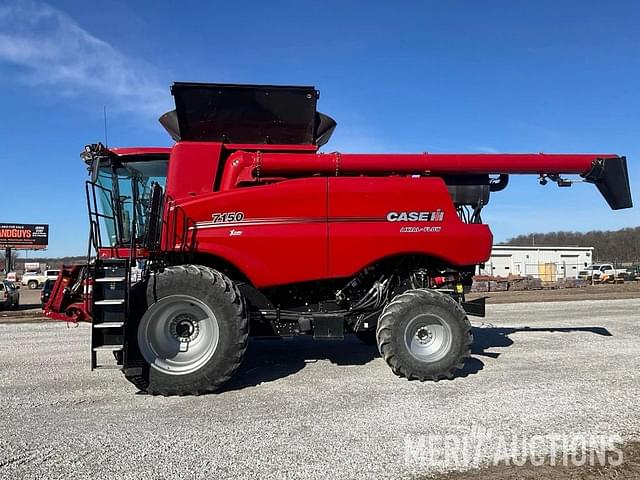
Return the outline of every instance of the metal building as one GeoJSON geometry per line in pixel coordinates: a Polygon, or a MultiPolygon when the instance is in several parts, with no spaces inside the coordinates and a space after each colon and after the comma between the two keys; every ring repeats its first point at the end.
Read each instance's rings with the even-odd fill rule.
{"type": "Polygon", "coordinates": [[[546,281],[554,281],[564,278],[576,278],[579,271],[592,264],[593,253],[594,247],[570,247],[493,245],[490,260],[485,263],[484,268],[478,268],[478,274],[505,277],[510,275],[525,276],[531,276],[546,281]]]}

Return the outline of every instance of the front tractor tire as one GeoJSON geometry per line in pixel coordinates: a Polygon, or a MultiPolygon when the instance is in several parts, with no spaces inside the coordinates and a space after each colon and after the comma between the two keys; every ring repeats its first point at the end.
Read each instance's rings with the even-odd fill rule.
{"type": "Polygon", "coordinates": [[[242,361],[247,346],[248,328],[248,318],[243,298],[233,282],[217,270],[197,265],[172,266],[151,277],[146,288],[147,303],[149,307],[141,317],[137,330],[137,345],[144,362],[140,375],[126,376],[134,385],[150,394],[167,396],[176,395],[197,395],[215,391],[231,377],[242,361]]]}
{"type": "Polygon", "coordinates": [[[421,381],[430,380],[450,379],[454,377],[455,372],[463,367],[465,358],[469,356],[472,342],[471,327],[463,308],[450,296],[440,292],[424,289],[418,289],[407,291],[395,297],[384,309],[379,319],[376,334],[378,346],[381,355],[396,375],[410,379],[417,379],[421,381]]]}

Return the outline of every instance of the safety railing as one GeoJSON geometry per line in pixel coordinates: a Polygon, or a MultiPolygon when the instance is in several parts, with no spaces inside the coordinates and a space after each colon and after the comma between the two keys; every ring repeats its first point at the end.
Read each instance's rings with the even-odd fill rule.
{"type": "Polygon", "coordinates": [[[162,244],[166,249],[174,252],[185,253],[194,249],[195,245],[195,230],[196,224],[194,220],[185,213],[182,207],[176,205],[174,200],[170,196],[166,196],[166,200],[163,205],[165,209],[161,217],[161,234],[162,244]]]}

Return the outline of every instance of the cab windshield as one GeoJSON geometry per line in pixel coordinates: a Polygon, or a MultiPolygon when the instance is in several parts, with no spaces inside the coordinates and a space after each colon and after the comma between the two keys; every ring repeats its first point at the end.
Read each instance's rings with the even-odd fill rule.
{"type": "Polygon", "coordinates": [[[97,181],[100,188],[97,192],[102,211],[100,234],[101,244],[105,246],[129,246],[134,236],[136,246],[142,243],[149,227],[149,219],[152,189],[157,183],[164,191],[168,163],[166,159],[151,160],[123,161],[100,168],[97,181]]]}

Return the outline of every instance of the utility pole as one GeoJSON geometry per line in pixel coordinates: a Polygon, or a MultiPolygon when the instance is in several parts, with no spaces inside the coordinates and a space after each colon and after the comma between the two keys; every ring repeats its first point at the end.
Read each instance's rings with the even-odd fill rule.
{"type": "Polygon", "coordinates": [[[12,256],[12,249],[8,246],[5,251],[5,274],[7,274],[12,271],[13,271],[12,256]]]}

